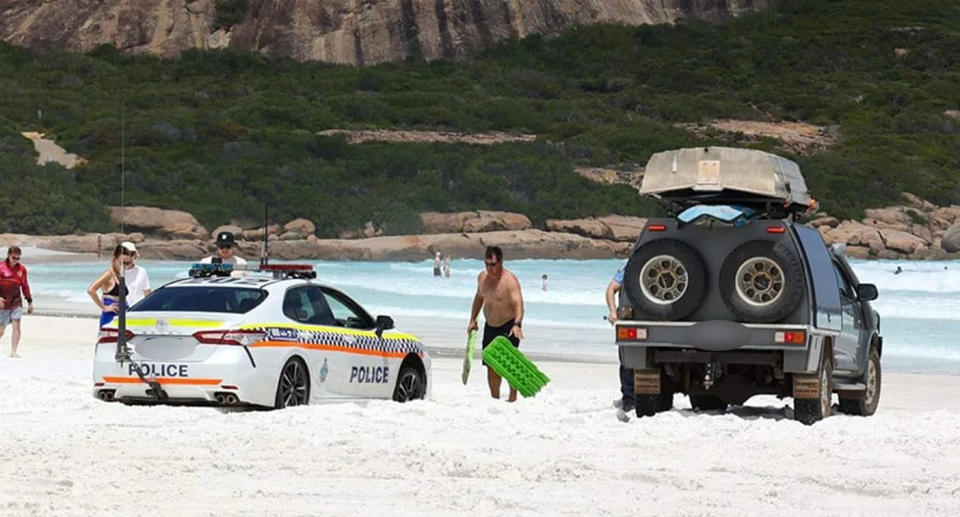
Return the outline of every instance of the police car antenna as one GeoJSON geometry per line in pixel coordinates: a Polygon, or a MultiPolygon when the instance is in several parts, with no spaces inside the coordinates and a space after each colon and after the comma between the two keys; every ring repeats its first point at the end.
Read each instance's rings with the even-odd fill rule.
{"type": "Polygon", "coordinates": [[[268,245],[268,226],[269,222],[268,217],[268,206],[265,202],[264,207],[263,239],[261,248],[260,265],[264,266],[268,265],[269,256],[268,245]]]}

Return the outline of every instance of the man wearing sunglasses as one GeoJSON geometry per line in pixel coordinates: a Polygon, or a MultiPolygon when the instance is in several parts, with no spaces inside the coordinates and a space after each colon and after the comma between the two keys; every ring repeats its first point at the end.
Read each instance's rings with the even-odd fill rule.
{"type": "MultiPolygon", "coordinates": [[[[486,247],[485,258],[485,269],[478,276],[478,286],[472,306],[470,319],[467,329],[468,334],[478,328],[477,318],[482,307],[484,312],[485,323],[482,343],[483,349],[498,336],[506,336],[516,348],[523,337],[521,324],[524,313],[520,283],[514,274],[503,267],[502,251],[498,246],[486,247]]],[[[501,377],[487,365],[489,389],[492,397],[496,399],[500,398],[501,377]]],[[[508,402],[514,402],[517,397],[517,391],[511,387],[508,402]]]]}
{"type": "Polygon", "coordinates": [[[18,246],[11,246],[8,250],[7,258],[0,265],[0,339],[3,335],[7,324],[12,324],[13,328],[10,357],[19,358],[17,351],[21,334],[22,302],[20,294],[28,302],[27,313],[32,315],[33,311],[32,298],[27,278],[27,270],[20,262],[22,251],[18,246]]]}

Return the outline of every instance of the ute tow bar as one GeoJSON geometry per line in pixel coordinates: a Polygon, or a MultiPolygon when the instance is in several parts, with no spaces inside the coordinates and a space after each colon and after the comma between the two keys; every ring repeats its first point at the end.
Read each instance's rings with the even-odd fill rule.
{"type": "Polygon", "coordinates": [[[150,387],[149,393],[159,402],[166,400],[167,396],[155,378],[148,378],[144,375],[140,364],[133,360],[128,346],[126,340],[126,289],[124,275],[122,274],[118,276],[119,290],[118,313],[118,328],[117,347],[115,359],[121,366],[126,362],[129,362],[133,370],[142,382],[150,387]]]}

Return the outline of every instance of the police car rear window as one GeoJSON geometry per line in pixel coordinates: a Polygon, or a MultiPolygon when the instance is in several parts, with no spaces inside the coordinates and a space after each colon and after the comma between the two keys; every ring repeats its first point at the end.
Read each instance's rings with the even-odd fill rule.
{"type": "Polygon", "coordinates": [[[248,312],[259,305],[269,295],[266,291],[258,289],[200,286],[189,287],[171,287],[159,289],[132,307],[129,311],[181,311],[204,312],[233,313],[240,314],[248,312]]]}

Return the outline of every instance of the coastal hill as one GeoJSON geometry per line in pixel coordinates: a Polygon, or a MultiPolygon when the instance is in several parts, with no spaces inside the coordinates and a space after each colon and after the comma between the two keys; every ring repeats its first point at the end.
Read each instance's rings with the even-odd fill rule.
{"type": "MultiPolygon", "coordinates": [[[[119,232],[108,206],[145,206],[189,212],[208,230],[229,223],[246,229],[258,225],[266,205],[274,221],[310,220],[318,239],[333,239],[371,226],[384,237],[424,234],[423,212],[497,211],[524,214],[536,230],[547,231],[549,220],[575,220],[609,216],[648,217],[660,213],[657,204],[638,197],[632,185],[652,152],[683,147],[721,145],[759,148],[797,160],[820,207],[838,222],[876,220],[866,210],[905,205],[902,193],[909,192],[939,208],[960,204],[960,97],[956,27],[960,26],[960,3],[944,0],[922,2],[806,0],[782,2],[715,22],[684,16],[659,25],[589,24],[513,38],[455,59],[417,57],[361,67],[279,57],[269,52],[191,48],[167,59],[126,45],[70,46],[87,30],[64,21],[57,33],[40,31],[48,16],[27,17],[28,9],[61,4],[52,2],[3,2],[0,24],[16,28],[0,53],[0,182],[11,187],[0,189],[0,232],[40,235],[119,232]],[[43,140],[77,159],[71,168],[44,160],[43,140]]],[[[931,250],[945,219],[922,210],[886,217],[887,224],[926,228],[919,236],[931,250]]],[[[125,17],[117,33],[152,39],[137,19],[125,17]]],[[[262,8],[284,2],[252,2],[230,26],[238,29],[262,8]]],[[[424,7],[494,5],[477,2],[409,2],[419,14],[424,7]]],[[[80,4],[78,15],[122,4],[108,0],[80,4]]],[[[761,7],[759,2],[701,2],[678,4],[761,7]]],[[[543,2],[495,2],[507,6],[561,5],[543,2]]],[[[873,241],[874,254],[889,247],[873,241]]],[[[363,2],[373,10],[387,2],[363,2]]],[[[204,2],[177,4],[189,10],[204,2]]]]}
{"type": "Polygon", "coordinates": [[[354,65],[365,65],[405,59],[461,59],[506,39],[520,39],[534,34],[549,35],[577,25],[602,23],[643,24],[669,24],[684,20],[719,21],[770,5],[773,0],[663,0],[655,2],[613,2],[606,0],[343,0],[332,1],[276,0],[110,0],[86,3],[74,0],[6,0],[0,7],[0,40],[33,49],[59,48],[85,53],[107,43],[123,51],[175,57],[189,49],[207,50],[225,48],[273,56],[354,65]]]}

